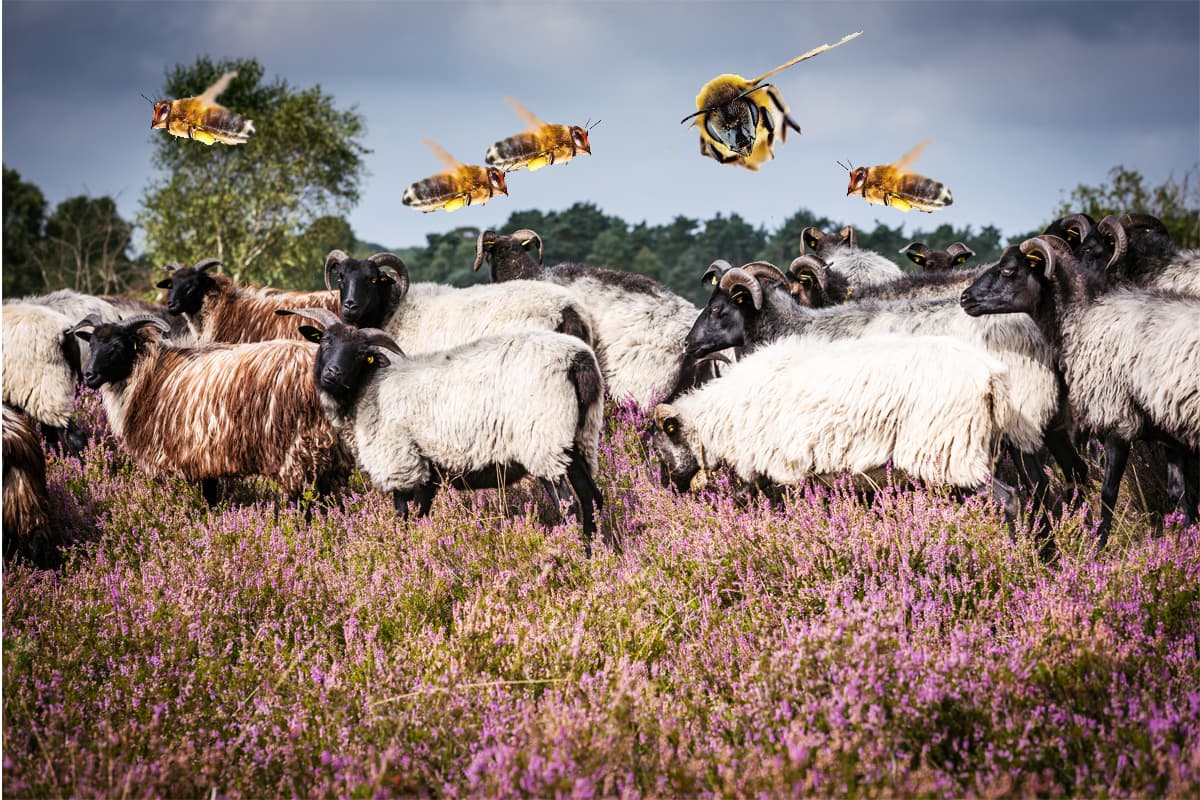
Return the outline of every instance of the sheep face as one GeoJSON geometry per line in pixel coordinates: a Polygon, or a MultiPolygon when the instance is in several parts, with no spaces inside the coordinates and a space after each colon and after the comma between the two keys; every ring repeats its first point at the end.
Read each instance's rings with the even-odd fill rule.
{"type": "Polygon", "coordinates": [[[737,285],[728,293],[718,288],[711,296],[708,303],[696,320],[685,339],[685,352],[688,357],[697,358],[730,347],[744,346],[748,317],[756,311],[750,292],[737,285]]]}
{"type": "Polygon", "coordinates": [[[118,323],[98,325],[93,331],[79,330],[74,335],[90,343],[91,353],[83,374],[84,384],[95,390],[106,383],[119,382],[129,377],[144,342],[137,330],[118,323]]]}
{"type": "Polygon", "coordinates": [[[1021,247],[1013,246],[1006,249],[998,262],[980,276],[963,293],[960,300],[963,309],[971,316],[1006,313],[1022,313],[1035,314],[1040,305],[1049,279],[1045,255],[1035,250],[1024,254],[1021,247]]]}
{"type": "Polygon", "coordinates": [[[361,392],[362,388],[375,372],[391,363],[389,358],[382,350],[386,348],[400,355],[400,349],[388,336],[378,329],[360,329],[355,326],[329,320],[324,331],[309,325],[300,325],[300,331],[306,339],[319,343],[313,371],[314,381],[321,395],[334,403],[340,416],[347,414],[361,392]]]}
{"type": "Polygon", "coordinates": [[[167,278],[156,284],[157,288],[168,289],[167,308],[168,312],[175,315],[194,314],[200,312],[205,296],[217,285],[215,280],[207,271],[221,262],[215,259],[207,259],[192,266],[180,266],[167,278]]]}
{"type": "Polygon", "coordinates": [[[659,455],[659,480],[663,487],[673,486],[680,493],[688,491],[693,480],[700,471],[700,465],[687,440],[682,420],[673,407],[667,404],[661,404],[656,407],[648,433],[650,447],[659,455]]]}
{"type": "Polygon", "coordinates": [[[409,280],[406,267],[398,257],[385,252],[363,260],[348,258],[341,259],[335,263],[327,262],[327,274],[335,274],[341,306],[341,316],[344,321],[352,325],[364,327],[377,327],[382,325],[389,308],[394,303],[393,294],[397,289],[402,295],[407,289],[409,280]]]}

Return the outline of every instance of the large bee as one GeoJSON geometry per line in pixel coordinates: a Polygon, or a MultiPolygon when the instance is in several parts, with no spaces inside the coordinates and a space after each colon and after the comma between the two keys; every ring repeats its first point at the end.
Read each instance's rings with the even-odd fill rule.
{"type": "Polygon", "coordinates": [[[225,73],[199,96],[153,103],[152,129],[166,129],[171,135],[188,138],[209,145],[219,142],[229,145],[244,144],[255,132],[254,123],[214,101],[237,75],[237,70],[225,73]]]}
{"type": "Polygon", "coordinates": [[[841,45],[860,35],[861,31],[846,36],[833,45],[826,44],[809,51],[751,80],[735,74],[721,74],[704,85],[696,99],[697,111],[681,120],[681,124],[693,119],[692,126],[700,126],[700,153],[724,164],[736,164],[756,172],[763,163],[773,158],[773,146],[777,133],[781,142],[785,141],[788,127],[801,133],[799,126],[788,114],[788,109],[778,89],[772,84],[760,85],[763,81],[792,66],[841,45]]]}
{"type": "Polygon", "coordinates": [[[545,123],[512,98],[504,98],[528,126],[525,131],[497,142],[490,147],[484,160],[487,164],[508,172],[526,168],[532,171],[557,163],[566,163],[581,151],[590,155],[589,128],[545,123]]]}
{"type": "Polygon", "coordinates": [[[446,168],[445,171],[409,185],[402,194],[402,202],[406,205],[427,213],[440,209],[450,212],[469,205],[486,203],[497,192],[507,195],[507,188],[504,173],[497,168],[463,164],[434,142],[424,138],[422,142],[429,147],[446,168]]]}
{"type": "Polygon", "coordinates": [[[860,167],[851,169],[851,165],[842,165],[851,172],[847,196],[858,192],[868,203],[889,206],[906,212],[913,208],[925,212],[931,212],[949,205],[953,202],[951,191],[943,184],[907,169],[919,156],[932,139],[925,139],[894,163],[869,167],[860,167]]]}

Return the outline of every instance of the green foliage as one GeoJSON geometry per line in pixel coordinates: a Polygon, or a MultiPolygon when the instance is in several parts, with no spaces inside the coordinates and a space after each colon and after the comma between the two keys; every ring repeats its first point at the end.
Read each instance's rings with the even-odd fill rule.
{"type": "Polygon", "coordinates": [[[19,173],[5,165],[3,171],[3,292],[6,297],[33,293],[40,288],[41,278],[33,259],[35,247],[42,236],[46,210],[46,201],[41,191],[36,185],[22,181],[19,173]]]}
{"type": "Polygon", "coordinates": [[[146,231],[146,256],[151,263],[190,262],[210,255],[223,259],[225,270],[238,281],[295,286],[312,285],[323,263],[322,241],[353,242],[346,223],[334,224],[327,218],[344,216],[358,199],[364,172],[363,119],[356,110],[340,110],[319,86],[299,90],[280,78],[264,81],[264,68],[254,59],[213,61],[203,56],[191,65],[178,65],[167,74],[163,96],[174,99],[198,95],[228,69],[240,73],[217,101],[254,121],[257,133],[245,146],[203,145],[156,130],[154,164],[165,174],[146,189],[138,222],[146,231]]]}
{"type": "Polygon", "coordinates": [[[1183,248],[1200,248],[1200,189],[1193,180],[1197,170],[1196,166],[1186,172],[1181,180],[1177,181],[1172,173],[1161,186],[1147,187],[1145,178],[1138,172],[1117,164],[1109,172],[1109,182],[1093,186],[1079,184],[1057,208],[1054,214],[1056,218],[1070,213],[1083,212],[1098,220],[1108,215],[1120,215],[1131,212],[1147,213],[1161,218],[1175,244],[1183,248]]]}

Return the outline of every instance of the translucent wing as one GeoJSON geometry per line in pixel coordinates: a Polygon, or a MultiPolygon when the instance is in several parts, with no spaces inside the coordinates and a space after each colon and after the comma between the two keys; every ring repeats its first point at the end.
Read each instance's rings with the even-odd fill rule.
{"type": "Polygon", "coordinates": [[[753,80],[752,84],[756,85],[766,80],[776,74],[788,68],[822,53],[837,47],[861,35],[862,31],[859,31],[846,36],[836,43],[832,44],[825,44],[811,50],[767,72],[753,80]]]}
{"type": "Polygon", "coordinates": [[[455,169],[463,164],[460,162],[439,145],[435,142],[429,139],[420,140],[429,148],[443,165],[449,169],[455,169]]]}
{"type": "Polygon", "coordinates": [[[518,115],[527,126],[531,129],[541,128],[546,124],[516,100],[510,97],[506,97],[505,101],[512,106],[518,115]]]}
{"type": "Polygon", "coordinates": [[[933,141],[931,137],[919,143],[906,153],[896,162],[892,166],[898,170],[905,170],[913,163],[917,160],[925,148],[933,141]]]}
{"type": "Polygon", "coordinates": [[[203,92],[198,98],[203,104],[214,104],[217,97],[226,90],[233,78],[238,75],[238,71],[231,71],[225,73],[203,92]]]}

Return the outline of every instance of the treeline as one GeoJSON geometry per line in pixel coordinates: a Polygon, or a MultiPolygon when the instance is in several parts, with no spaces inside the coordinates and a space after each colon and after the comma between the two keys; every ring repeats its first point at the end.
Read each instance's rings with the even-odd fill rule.
{"type": "MultiPolygon", "coordinates": [[[[708,295],[698,280],[713,259],[722,258],[735,265],[765,259],[785,269],[800,252],[801,232],[810,225],[829,231],[841,230],[845,223],[800,208],[775,231],[752,225],[736,213],[702,220],[679,216],[665,225],[632,224],[616,216],[606,215],[592,203],[578,203],[563,211],[517,210],[498,231],[506,234],[523,227],[534,230],[544,239],[546,264],[570,261],[640,273],[653,278],[699,303],[708,295]]],[[[488,280],[485,268],[474,274],[472,268],[479,228],[465,226],[443,234],[428,234],[426,246],[392,250],[406,261],[415,279],[464,285],[488,280]]],[[[893,228],[879,223],[873,230],[857,230],[858,245],[887,255],[903,267],[916,267],[897,252],[911,241],[923,241],[933,247],[944,247],[955,241],[963,241],[983,259],[997,258],[1003,247],[1001,231],[992,226],[960,229],[947,225],[904,232],[902,223],[893,228]]],[[[357,245],[354,253],[364,256],[377,251],[380,246],[365,242],[357,245]]]]}

